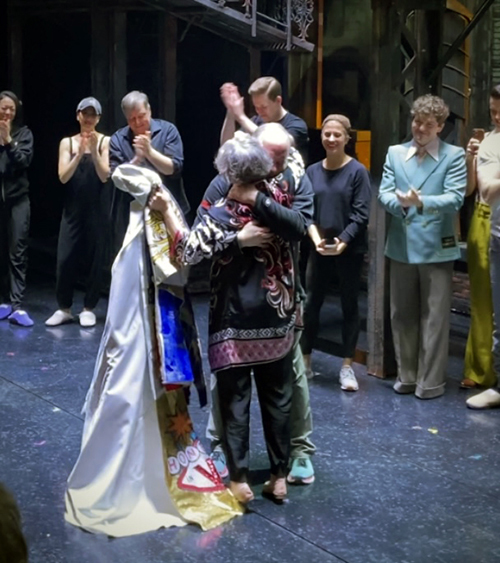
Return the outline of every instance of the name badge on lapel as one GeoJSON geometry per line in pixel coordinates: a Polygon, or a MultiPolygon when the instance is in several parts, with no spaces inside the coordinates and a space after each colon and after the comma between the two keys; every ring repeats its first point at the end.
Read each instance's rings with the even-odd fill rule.
{"type": "Polygon", "coordinates": [[[455,237],[451,236],[447,236],[449,237],[443,237],[442,240],[442,248],[449,248],[456,247],[456,242],[455,237]]]}

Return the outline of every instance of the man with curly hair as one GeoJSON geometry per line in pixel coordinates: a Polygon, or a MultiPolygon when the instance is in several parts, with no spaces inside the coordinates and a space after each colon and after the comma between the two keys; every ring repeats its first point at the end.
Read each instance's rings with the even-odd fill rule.
{"type": "Polygon", "coordinates": [[[400,394],[414,393],[419,399],[429,399],[441,396],[445,390],[449,335],[449,314],[451,303],[451,286],[454,260],[460,257],[456,230],[457,213],[462,205],[467,181],[464,149],[446,143],[439,139],[450,110],[441,98],[428,94],[415,99],[412,109],[412,141],[403,144],[389,147],[379,190],[379,202],[391,214],[385,253],[390,260],[390,299],[391,321],[398,372],[394,390],[400,394]]]}

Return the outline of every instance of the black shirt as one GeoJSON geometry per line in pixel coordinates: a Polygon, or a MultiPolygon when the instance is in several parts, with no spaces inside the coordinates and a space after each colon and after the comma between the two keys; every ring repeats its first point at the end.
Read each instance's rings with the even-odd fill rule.
{"type": "Polygon", "coordinates": [[[306,173],[310,180],[314,191],[314,222],[318,228],[323,238],[331,240],[336,237],[348,244],[348,250],[362,252],[366,250],[366,228],[368,223],[371,198],[371,183],[369,174],[365,167],[353,158],[344,166],[335,170],[326,170],[323,165],[323,160],[308,167],[306,173]]]}
{"type": "MultiPolygon", "coordinates": [[[[308,151],[309,141],[307,125],[304,120],[293,114],[288,111],[281,120],[277,122],[285,128],[292,136],[295,142],[295,146],[300,153],[305,163],[307,163],[308,157],[308,151]]],[[[264,124],[264,122],[260,116],[254,116],[251,120],[258,126],[264,124]]]]}

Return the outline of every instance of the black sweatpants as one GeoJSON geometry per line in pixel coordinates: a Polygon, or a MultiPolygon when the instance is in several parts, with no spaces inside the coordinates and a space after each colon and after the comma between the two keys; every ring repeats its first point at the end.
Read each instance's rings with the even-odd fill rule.
{"type": "Polygon", "coordinates": [[[343,358],[353,358],[359,334],[359,319],[358,300],[364,256],[362,253],[344,253],[338,256],[322,256],[312,248],[307,268],[306,285],[307,295],[304,316],[304,330],[301,340],[302,351],[306,355],[311,354],[318,331],[320,311],[328,289],[335,276],[338,280],[343,317],[342,330],[343,358]]]}
{"type": "Polygon", "coordinates": [[[14,309],[20,309],[26,286],[28,240],[30,221],[30,202],[27,195],[13,201],[0,202],[0,295],[2,302],[10,303],[14,309]]]}
{"type": "Polygon", "coordinates": [[[270,363],[244,367],[236,367],[216,372],[217,385],[223,434],[222,439],[227,458],[230,480],[243,483],[248,480],[249,461],[250,408],[252,391],[251,374],[253,370],[258,395],[267,450],[271,466],[271,474],[281,477],[285,476],[289,459],[290,441],[290,415],[292,392],[292,355],[290,352],[284,359],[270,363]]]}

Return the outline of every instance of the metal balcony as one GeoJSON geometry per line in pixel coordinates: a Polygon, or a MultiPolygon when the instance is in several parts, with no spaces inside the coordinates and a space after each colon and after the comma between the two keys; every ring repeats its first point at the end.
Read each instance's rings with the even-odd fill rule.
{"type": "Polygon", "coordinates": [[[150,6],[165,6],[176,16],[240,44],[244,44],[262,50],[277,50],[311,52],[315,45],[307,40],[308,29],[313,21],[313,14],[314,4],[313,0],[277,0],[273,1],[257,0],[147,0],[146,4],[150,6]]]}

